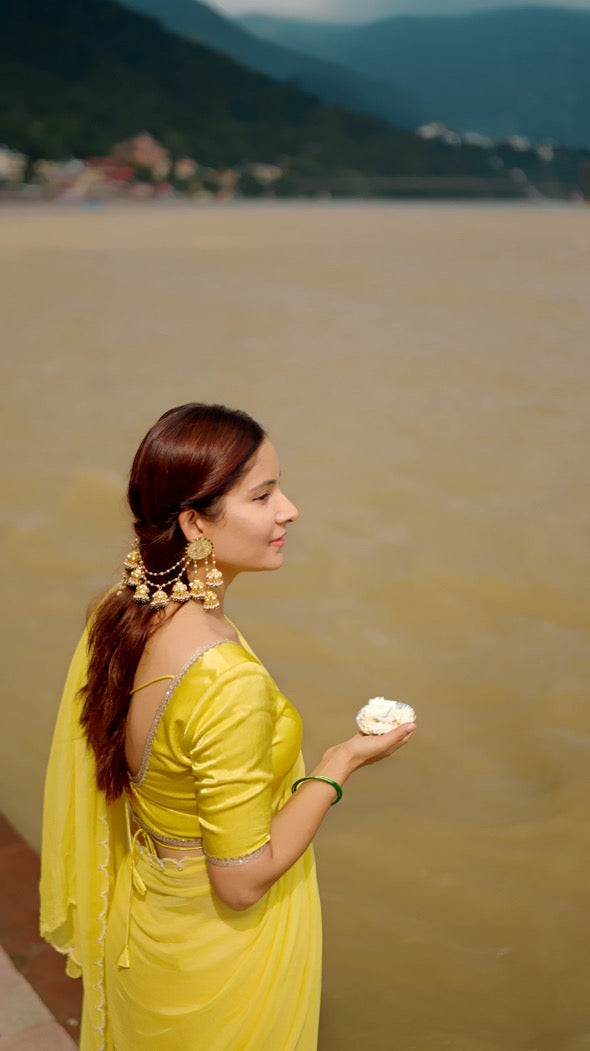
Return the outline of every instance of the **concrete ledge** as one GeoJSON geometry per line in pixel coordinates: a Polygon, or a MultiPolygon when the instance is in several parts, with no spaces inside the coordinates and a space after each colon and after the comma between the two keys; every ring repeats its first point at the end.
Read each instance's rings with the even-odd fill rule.
{"type": "Polygon", "coordinates": [[[29,984],[16,969],[5,951],[0,948],[0,1041],[3,1051],[65,1051],[73,1051],[77,1046],[55,1019],[29,984]]]}
{"type": "Polygon", "coordinates": [[[64,959],[40,938],[38,927],[38,889],[40,866],[39,858],[5,818],[0,814],[0,940],[0,1051],[67,1051],[75,1048],[79,1033],[82,999],[82,982],[66,977],[64,959]]]}

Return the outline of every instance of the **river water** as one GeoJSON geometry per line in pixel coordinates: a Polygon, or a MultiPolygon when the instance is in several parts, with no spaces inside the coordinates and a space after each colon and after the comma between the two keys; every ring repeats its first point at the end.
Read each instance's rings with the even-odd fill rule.
{"type": "Polygon", "coordinates": [[[319,204],[270,204],[241,206],[4,208],[0,213],[0,253],[3,336],[2,486],[4,695],[0,749],[0,806],[34,845],[38,845],[43,774],[63,676],[89,600],[117,577],[130,537],[122,494],[131,457],[143,433],[164,409],[188,400],[214,400],[245,408],[263,422],[281,453],[285,490],[301,509],[281,573],[237,580],[228,610],[303,715],[307,762],[353,731],[356,709],[373,694],[401,698],[416,707],[419,729],[403,753],[354,777],[316,839],[327,945],[320,1051],[580,1051],[590,1048],[590,951],[588,946],[589,576],[587,453],[589,440],[590,212],[579,206],[319,204]]]}

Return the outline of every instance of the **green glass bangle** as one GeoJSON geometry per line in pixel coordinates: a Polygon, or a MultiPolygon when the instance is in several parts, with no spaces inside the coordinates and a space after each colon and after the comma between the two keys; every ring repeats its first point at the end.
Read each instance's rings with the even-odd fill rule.
{"type": "Polygon", "coordinates": [[[310,776],[303,777],[296,781],[292,786],[292,795],[296,792],[298,786],[304,782],[313,780],[322,781],[331,785],[337,793],[336,798],[332,803],[332,806],[339,802],[343,795],[343,790],[339,783],[329,778],[319,775],[308,775],[310,776]]]}

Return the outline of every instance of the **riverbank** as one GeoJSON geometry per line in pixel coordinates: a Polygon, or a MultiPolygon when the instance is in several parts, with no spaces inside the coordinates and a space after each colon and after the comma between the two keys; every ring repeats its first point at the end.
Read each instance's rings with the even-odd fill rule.
{"type": "Polygon", "coordinates": [[[0,813],[0,880],[3,890],[0,900],[0,1039],[3,1051],[72,1051],[77,1045],[80,1024],[82,993],[81,983],[66,976],[63,958],[42,940],[38,932],[38,890],[40,858],[0,813]]]}

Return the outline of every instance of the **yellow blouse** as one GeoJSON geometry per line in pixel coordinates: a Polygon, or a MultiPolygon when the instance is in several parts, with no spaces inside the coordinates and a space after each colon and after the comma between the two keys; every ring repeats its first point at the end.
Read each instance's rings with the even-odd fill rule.
{"type": "Polygon", "coordinates": [[[221,641],[197,651],[171,682],[163,697],[149,731],[139,771],[130,781],[131,809],[137,824],[147,829],[157,841],[179,848],[201,841],[208,860],[220,863],[235,861],[257,852],[269,840],[271,819],[277,809],[276,800],[284,798],[284,782],[296,762],[301,746],[302,727],[299,715],[252,652],[239,643],[221,641]]]}

